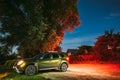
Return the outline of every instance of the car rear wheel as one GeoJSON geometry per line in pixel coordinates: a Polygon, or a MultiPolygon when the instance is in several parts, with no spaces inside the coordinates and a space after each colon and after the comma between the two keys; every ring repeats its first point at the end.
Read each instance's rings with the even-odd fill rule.
{"type": "Polygon", "coordinates": [[[60,71],[64,72],[67,71],[68,65],[66,63],[62,63],[60,67],[60,71]]]}
{"type": "Polygon", "coordinates": [[[36,67],[33,65],[28,65],[25,69],[25,74],[28,75],[34,75],[36,72],[36,67]]]}

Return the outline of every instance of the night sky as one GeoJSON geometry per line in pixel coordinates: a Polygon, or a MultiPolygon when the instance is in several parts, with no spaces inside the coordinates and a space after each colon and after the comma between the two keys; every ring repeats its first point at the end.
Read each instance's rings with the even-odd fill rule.
{"type": "Polygon", "coordinates": [[[62,50],[65,51],[68,49],[75,49],[79,46],[84,45],[89,45],[94,46],[94,42],[95,42],[97,37],[104,34],[104,31],[107,30],[114,29],[114,32],[120,32],[120,0],[78,0],[78,8],[81,24],[79,27],[75,28],[73,32],[67,32],[66,31],[65,36],[62,42],[61,47],[62,45],[62,50]]]}

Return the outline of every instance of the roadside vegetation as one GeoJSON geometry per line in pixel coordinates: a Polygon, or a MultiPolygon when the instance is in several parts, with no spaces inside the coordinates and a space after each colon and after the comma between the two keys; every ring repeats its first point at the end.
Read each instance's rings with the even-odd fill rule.
{"type": "Polygon", "coordinates": [[[47,79],[41,76],[39,75],[41,74],[37,75],[28,76],[20,74],[16,74],[15,72],[6,72],[1,74],[0,75],[0,80],[50,80],[52,79],[47,79]]]}

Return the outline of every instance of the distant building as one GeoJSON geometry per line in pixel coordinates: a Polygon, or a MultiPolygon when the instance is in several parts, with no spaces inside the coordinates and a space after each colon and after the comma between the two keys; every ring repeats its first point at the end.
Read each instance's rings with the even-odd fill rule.
{"type": "Polygon", "coordinates": [[[93,51],[93,46],[84,45],[79,47],[78,46],[78,51],[79,55],[86,54],[88,54],[93,51]]]}
{"type": "Polygon", "coordinates": [[[68,56],[73,55],[77,53],[78,49],[68,49],[67,52],[68,56]]]}

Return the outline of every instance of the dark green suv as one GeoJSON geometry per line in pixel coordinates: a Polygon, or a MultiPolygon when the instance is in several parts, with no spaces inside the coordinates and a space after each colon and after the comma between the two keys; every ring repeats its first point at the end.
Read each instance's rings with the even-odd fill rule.
{"type": "Polygon", "coordinates": [[[46,53],[39,53],[41,54],[34,56],[36,57],[31,58],[18,60],[14,65],[13,67],[17,73],[25,73],[27,75],[32,75],[36,73],[40,70],[42,70],[55,69],[59,70],[63,72],[67,71],[68,65],[68,57],[66,57],[64,53],[55,53],[50,52],[46,53]]]}

